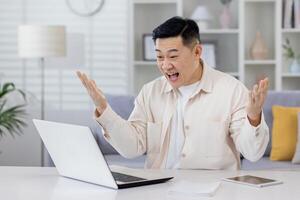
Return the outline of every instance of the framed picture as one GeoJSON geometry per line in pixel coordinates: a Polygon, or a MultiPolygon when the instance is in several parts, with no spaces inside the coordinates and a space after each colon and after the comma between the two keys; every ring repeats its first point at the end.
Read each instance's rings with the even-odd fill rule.
{"type": "Polygon", "coordinates": [[[152,38],[152,34],[148,33],[150,34],[143,34],[143,60],[148,61],[156,61],[156,58],[155,45],[152,38]]]}
{"type": "Polygon", "coordinates": [[[216,68],[216,49],[217,45],[216,41],[202,41],[202,54],[201,58],[206,61],[207,64],[214,68],[216,68]]]}

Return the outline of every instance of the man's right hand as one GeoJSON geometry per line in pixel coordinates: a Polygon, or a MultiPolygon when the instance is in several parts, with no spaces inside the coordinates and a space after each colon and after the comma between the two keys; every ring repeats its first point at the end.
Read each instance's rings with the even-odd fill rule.
{"type": "Polygon", "coordinates": [[[86,89],[89,95],[93,101],[96,107],[96,109],[98,113],[96,113],[97,117],[98,117],[103,113],[107,106],[107,101],[102,91],[96,85],[96,84],[94,80],[88,78],[86,74],[79,71],[77,71],[77,75],[86,89]]]}

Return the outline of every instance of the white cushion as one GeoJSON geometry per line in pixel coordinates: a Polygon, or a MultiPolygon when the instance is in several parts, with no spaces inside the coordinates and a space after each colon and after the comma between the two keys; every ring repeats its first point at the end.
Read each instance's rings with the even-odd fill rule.
{"type": "Polygon", "coordinates": [[[296,150],[292,160],[292,163],[296,164],[300,164],[300,111],[298,114],[298,128],[297,141],[296,150]]]}

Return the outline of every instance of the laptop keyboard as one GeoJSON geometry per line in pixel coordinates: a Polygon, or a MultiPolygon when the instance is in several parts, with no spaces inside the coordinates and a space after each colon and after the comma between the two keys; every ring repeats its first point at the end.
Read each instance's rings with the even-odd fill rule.
{"type": "Polygon", "coordinates": [[[124,174],[116,172],[112,172],[112,174],[115,180],[117,181],[124,182],[129,182],[140,181],[147,180],[142,178],[137,177],[124,174]]]}

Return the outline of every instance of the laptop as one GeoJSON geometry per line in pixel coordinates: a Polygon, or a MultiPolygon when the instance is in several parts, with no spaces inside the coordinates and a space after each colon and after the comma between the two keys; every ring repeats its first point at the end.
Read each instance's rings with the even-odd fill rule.
{"type": "Polygon", "coordinates": [[[139,177],[123,171],[122,172],[112,171],[106,161],[89,127],[41,120],[33,119],[33,122],[38,132],[56,167],[58,172],[61,176],[112,188],[117,189],[127,188],[145,185],[161,183],[165,182],[173,178],[168,176],[158,176],[153,173],[153,179],[151,174],[147,174],[147,177],[139,177]]]}

